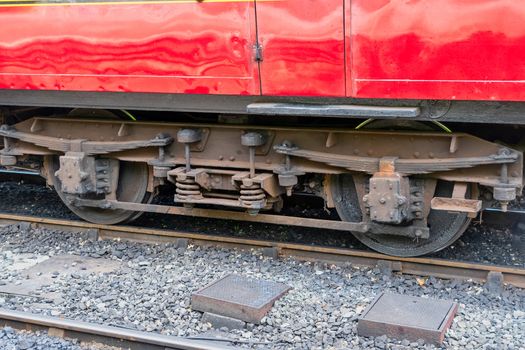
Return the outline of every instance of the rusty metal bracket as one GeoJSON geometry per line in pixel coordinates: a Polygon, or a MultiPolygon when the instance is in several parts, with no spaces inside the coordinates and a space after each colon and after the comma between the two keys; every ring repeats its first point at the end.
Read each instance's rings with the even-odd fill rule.
{"type": "Polygon", "coordinates": [[[465,197],[467,193],[468,185],[467,183],[455,183],[453,191],[452,198],[436,197],[431,200],[431,208],[435,210],[442,210],[456,212],[461,212],[471,214],[476,214],[480,212],[482,208],[482,200],[466,199],[465,197]]]}
{"type": "Polygon", "coordinates": [[[480,212],[482,208],[482,200],[475,200],[455,198],[450,198],[436,197],[431,200],[431,208],[434,210],[441,210],[455,212],[471,213],[476,214],[480,212]]]}

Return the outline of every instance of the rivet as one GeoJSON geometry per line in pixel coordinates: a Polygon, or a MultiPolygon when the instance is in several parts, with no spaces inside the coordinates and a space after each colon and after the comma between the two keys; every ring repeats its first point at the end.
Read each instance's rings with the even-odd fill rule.
{"type": "Polygon", "coordinates": [[[228,159],[231,161],[235,161],[235,157],[233,156],[232,156],[228,159]]]}
{"type": "Polygon", "coordinates": [[[221,154],[218,158],[221,162],[224,158],[221,154]]]}
{"type": "Polygon", "coordinates": [[[414,157],[419,158],[420,154],[419,152],[415,152],[414,155],[414,157]]]}

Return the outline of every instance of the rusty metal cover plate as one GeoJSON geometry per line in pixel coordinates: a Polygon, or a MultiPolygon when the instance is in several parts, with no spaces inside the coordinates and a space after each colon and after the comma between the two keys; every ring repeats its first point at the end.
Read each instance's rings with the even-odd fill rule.
{"type": "Polygon", "coordinates": [[[390,338],[399,339],[407,339],[412,341],[416,341],[422,339],[431,344],[441,345],[446,331],[450,326],[457,311],[458,307],[456,303],[449,301],[433,299],[428,299],[404,295],[394,294],[381,294],[374,301],[363,313],[358,322],[358,335],[363,336],[380,336],[385,335],[390,338]]]}
{"type": "Polygon", "coordinates": [[[198,311],[215,313],[219,315],[231,317],[253,323],[259,323],[276,301],[292,288],[283,284],[274,282],[247,278],[236,274],[231,274],[215,282],[192,294],[192,308],[198,311]]]}

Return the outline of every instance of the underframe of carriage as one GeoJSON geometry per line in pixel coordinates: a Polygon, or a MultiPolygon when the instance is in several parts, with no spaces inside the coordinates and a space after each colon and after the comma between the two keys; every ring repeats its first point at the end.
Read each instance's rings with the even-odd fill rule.
{"type": "Polygon", "coordinates": [[[94,222],[112,224],[131,221],[144,212],[174,213],[326,228],[350,231],[369,247],[387,254],[405,256],[421,255],[442,249],[457,239],[483,207],[483,200],[498,201],[504,209],[522,191],[523,154],[517,150],[464,133],[343,129],[338,128],[265,127],[244,125],[188,124],[59,118],[35,117],[10,126],[2,125],[0,132],[3,142],[0,164],[6,167],[19,167],[30,162],[37,162],[42,174],[55,189],[70,209],[83,219],[94,222]],[[284,200],[298,192],[305,192],[324,198],[326,208],[334,208],[342,221],[321,220],[278,215],[284,200]],[[171,182],[176,188],[173,207],[151,204],[158,186],[171,182]],[[222,210],[209,209],[210,205],[222,210]]]}

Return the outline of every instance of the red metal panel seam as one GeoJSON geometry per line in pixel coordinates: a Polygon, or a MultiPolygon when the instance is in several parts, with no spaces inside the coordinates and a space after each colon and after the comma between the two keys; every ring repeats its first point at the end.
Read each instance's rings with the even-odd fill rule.
{"type": "MultiPolygon", "coordinates": [[[[256,42],[255,45],[260,46],[259,35],[258,17],[257,12],[257,0],[253,0],[254,5],[255,19],[255,38],[256,42]]],[[[263,91],[262,78],[263,80],[261,69],[261,61],[257,61],[258,78],[259,88],[259,95],[261,96],[263,95],[263,91]]],[[[264,55],[263,51],[262,55],[264,55]]],[[[264,56],[262,56],[263,58],[264,60],[264,56]]]]}
{"type": "Polygon", "coordinates": [[[346,0],[342,0],[343,4],[343,39],[344,61],[344,84],[345,96],[348,96],[348,87],[347,89],[348,82],[347,69],[348,71],[347,54],[348,56],[347,49],[346,27],[346,0]]]}
{"type": "Polygon", "coordinates": [[[345,61],[346,67],[345,71],[346,75],[346,81],[345,85],[347,97],[354,97],[356,90],[353,77],[355,71],[354,66],[354,49],[352,27],[353,23],[352,19],[353,7],[352,0],[345,0],[345,11],[344,15],[345,19],[345,40],[347,40],[345,43],[345,49],[346,57],[345,61]]]}

